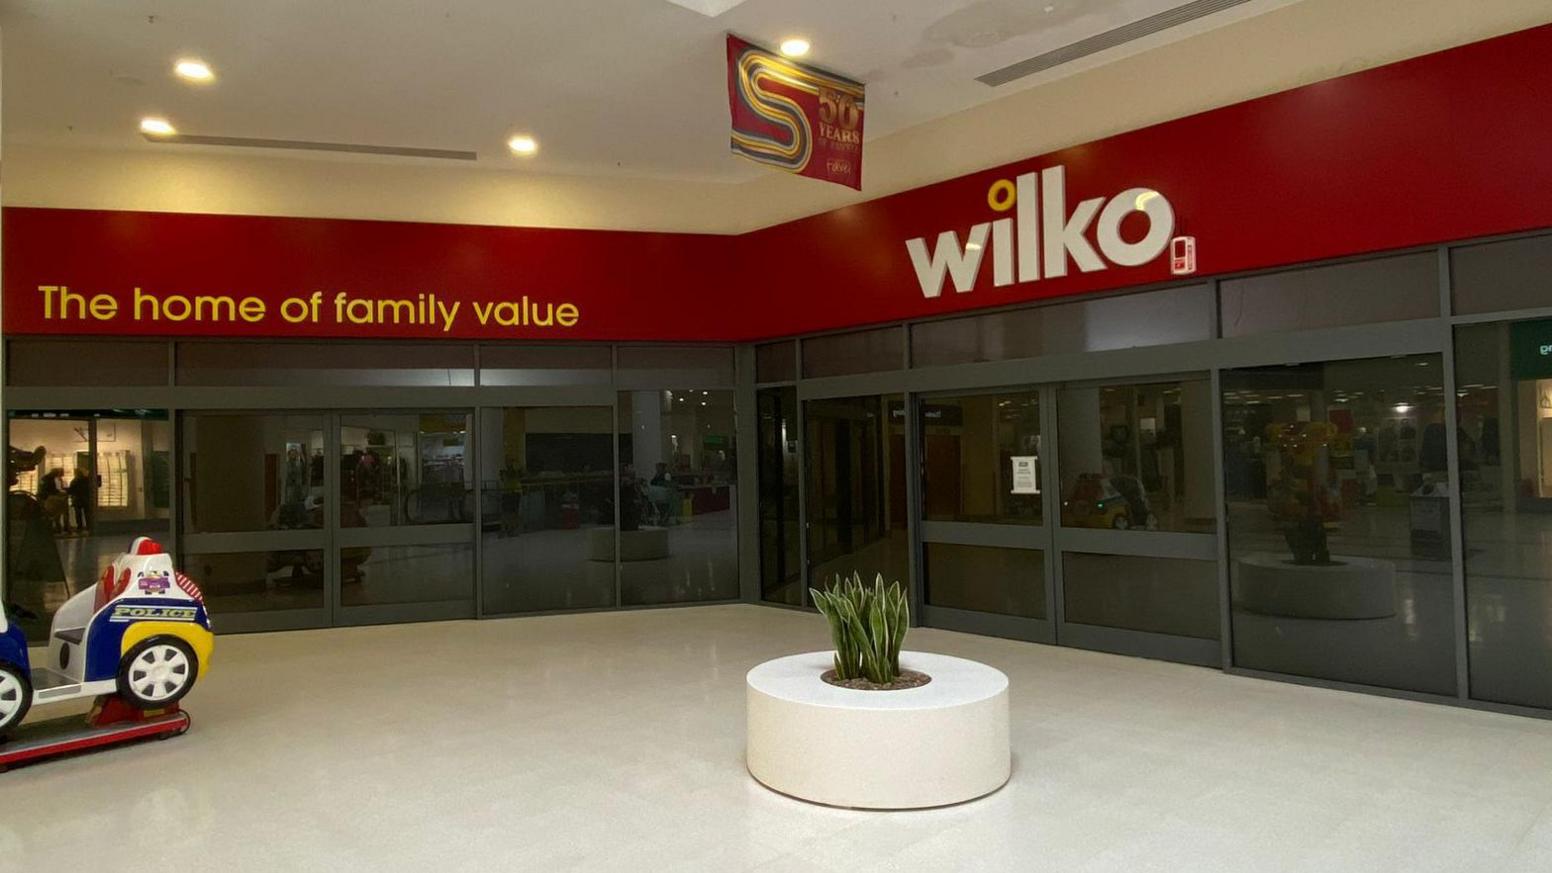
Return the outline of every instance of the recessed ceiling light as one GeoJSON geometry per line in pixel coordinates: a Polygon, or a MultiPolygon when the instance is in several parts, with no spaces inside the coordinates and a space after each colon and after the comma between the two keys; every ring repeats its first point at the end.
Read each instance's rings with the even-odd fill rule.
{"type": "Polygon", "coordinates": [[[214,80],[214,74],[209,65],[198,59],[187,58],[176,61],[174,69],[175,74],[188,81],[199,83],[208,83],[214,80]]]}
{"type": "Polygon", "coordinates": [[[142,134],[149,136],[162,137],[175,135],[176,131],[172,124],[164,118],[154,117],[145,117],[140,122],[139,128],[142,134]]]}
{"type": "Polygon", "coordinates": [[[805,56],[810,50],[811,46],[808,40],[801,38],[789,38],[780,43],[779,50],[784,56],[796,58],[805,56]]]}
{"type": "Polygon", "coordinates": [[[526,135],[515,135],[510,138],[507,143],[510,150],[515,154],[525,156],[531,156],[537,152],[538,146],[537,142],[532,136],[526,135]]]}

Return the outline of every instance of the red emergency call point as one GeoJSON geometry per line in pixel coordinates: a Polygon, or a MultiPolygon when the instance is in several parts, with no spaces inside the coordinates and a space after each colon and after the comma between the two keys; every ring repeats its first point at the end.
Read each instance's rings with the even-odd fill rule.
{"type": "Polygon", "coordinates": [[[1196,242],[1194,236],[1178,236],[1171,239],[1170,250],[1170,267],[1172,275],[1187,275],[1195,273],[1197,269],[1196,252],[1196,242]]]}

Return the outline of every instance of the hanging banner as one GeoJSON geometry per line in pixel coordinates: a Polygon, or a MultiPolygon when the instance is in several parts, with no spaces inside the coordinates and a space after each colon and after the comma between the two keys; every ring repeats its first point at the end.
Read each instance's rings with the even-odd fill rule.
{"type": "Polygon", "coordinates": [[[731,121],[731,149],[754,161],[812,178],[833,182],[857,189],[861,189],[864,85],[790,60],[729,34],[727,38],[728,78],[731,121]]]}

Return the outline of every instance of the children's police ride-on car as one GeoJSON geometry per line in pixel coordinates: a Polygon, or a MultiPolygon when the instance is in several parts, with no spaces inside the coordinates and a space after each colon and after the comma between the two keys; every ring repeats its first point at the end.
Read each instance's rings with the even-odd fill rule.
{"type": "Polygon", "coordinates": [[[177,705],[207,668],[214,643],[208,615],[197,585],[173,568],[170,556],[152,539],[141,537],[109,566],[98,583],[73,597],[58,610],[51,629],[46,666],[31,666],[26,640],[19,627],[0,615],[0,768],[17,761],[144,737],[173,735],[186,730],[190,721],[177,705]],[[97,697],[87,728],[60,736],[16,737],[16,729],[33,705],[97,697]]]}

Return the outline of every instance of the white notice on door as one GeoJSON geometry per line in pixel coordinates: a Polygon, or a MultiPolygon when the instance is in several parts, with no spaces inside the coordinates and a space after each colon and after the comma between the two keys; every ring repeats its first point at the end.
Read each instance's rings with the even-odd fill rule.
{"type": "Polygon", "coordinates": [[[1038,456],[1011,456],[1012,476],[1012,485],[1011,494],[1039,494],[1038,469],[1038,456]]]}

